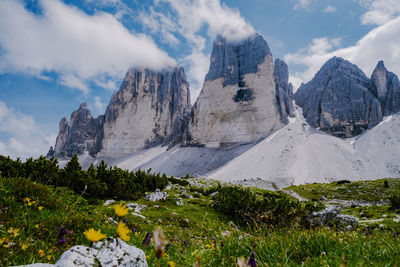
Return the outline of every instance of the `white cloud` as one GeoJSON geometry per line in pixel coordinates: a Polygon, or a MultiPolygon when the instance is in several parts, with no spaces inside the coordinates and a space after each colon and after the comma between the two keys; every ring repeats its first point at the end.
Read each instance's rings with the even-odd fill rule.
{"type": "Polygon", "coordinates": [[[294,9],[305,9],[311,4],[311,0],[296,0],[296,5],[295,3],[294,9]]]}
{"type": "Polygon", "coordinates": [[[10,156],[13,158],[20,157],[24,159],[30,157],[36,157],[40,155],[44,155],[55,140],[56,136],[55,134],[48,135],[42,132],[36,124],[33,118],[20,112],[8,107],[5,103],[0,101],[0,154],[3,155],[10,156]]]}
{"type": "Polygon", "coordinates": [[[129,67],[146,67],[154,69],[159,69],[176,63],[164,51],[160,50],[151,38],[143,34],[132,33],[121,24],[116,17],[108,13],[97,12],[93,15],[89,15],[73,6],[65,4],[58,0],[39,0],[43,10],[41,15],[34,14],[26,10],[22,1],[18,0],[1,0],[0,5],[0,46],[1,50],[0,57],[0,73],[13,72],[22,72],[40,76],[43,71],[54,71],[60,74],[61,83],[78,89],[84,92],[88,91],[87,82],[100,75],[105,75],[120,79],[129,67]]]}
{"type": "Polygon", "coordinates": [[[182,57],[179,62],[190,67],[186,69],[190,81],[192,102],[196,99],[200,91],[209,66],[209,54],[204,52],[206,40],[200,33],[203,29],[207,29],[207,34],[212,40],[218,35],[222,35],[230,41],[239,41],[248,37],[255,33],[253,28],[240,14],[238,10],[229,8],[218,0],[155,0],[156,6],[148,12],[140,15],[139,19],[146,28],[150,29],[152,33],[160,33],[165,42],[173,46],[179,44],[178,35],[184,38],[191,50],[190,54],[182,57]],[[169,6],[173,12],[172,14],[165,14],[165,5],[169,6]]]}
{"type": "Polygon", "coordinates": [[[327,38],[314,39],[308,47],[291,54],[286,54],[284,58],[288,64],[290,69],[303,68],[303,70],[292,73],[290,79],[296,88],[303,82],[308,82],[316,73],[327,60],[334,56],[338,56],[348,60],[357,65],[365,72],[367,76],[371,75],[374,68],[379,60],[384,60],[387,68],[397,74],[400,74],[400,19],[400,17],[372,30],[361,39],[353,46],[342,48],[337,48],[340,44],[340,39],[335,39],[331,40],[327,38]]]}
{"type": "Polygon", "coordinates": [[[366,25],[370,24],[371,25],[382,25],[399,16],[400,14],[400,0],[359,0],[360,5],[366,8],[368,11],[361,16],[361,20],[362,24],[366,25]]]}
{"type": "Polygon", "coordinates": [[[102,102],[102,99],[100,97],[96,96],[94,99],[94,105],[96,109],[99,114],[104,114],[106,106],[106,103],[102,102]]]}
{"type": "Polygon", "coordinates": [[[325,13],[332,13],[336,12],[336,7],[328,5],[323,11],[325,13]]]}

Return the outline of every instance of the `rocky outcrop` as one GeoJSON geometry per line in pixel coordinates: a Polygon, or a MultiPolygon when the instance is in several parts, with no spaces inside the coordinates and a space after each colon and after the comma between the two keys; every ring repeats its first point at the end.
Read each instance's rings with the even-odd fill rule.
{"type": "Polygon", "coordinates": [[[384,61],[379,61],[371,77],[370,84],[370,89],[380,101],[382,106],[383,115],[386,116],[400,111],[400,83],[398,77],[393,73],[388,71],[384,65],[384,61]]]}
{"type": "Polygon", "coordinates": [[[104,115],[97,118],[93,118],[89,109],[86,103],[82,103],[79,108],[71,114],[69,123],[66,117],[62,118],[59,124],[59,132],[54,149],[51,148],[47,156],[50,157],[70,157],[74,154],[82,154],[86,151],[93,155],[98,152],[100,141],[102,137],[102,131],[104,119],[104,115]]]}
{"type": "Polygon", "coordinates": [[[220,36],[214,42],[210,62],[210,67],[201,92],[193,108],[192,119],[190,126],[190,144],[219,147],[236,143],[252,142],[264,137],[283,126],[278,106],[274,74],[272,55],[267,43],[262,36],[257,34],[247,39],[239,42],[230,42],[220,36]]]}
{"type": "Polygon", "coordinates": [[[63,253],[58,261],[54,264],[37,264],[18,266],[19,267],[77,267],[100,266],[130,267],[147,267],[148,265],[146,260],[146,256],[143,250],[139,249],[134,246],[129,245],[119,238],[109,238],[104,241],[96,242],[90,247],[80,245],[72,247],[63,253]]]}
{"type": "Polygon", "coordinates": [[[318,128],[326,132],[339,137],[351,137],[357,135],[379,123],[382,119],[381,103],[369,89],[370,81],[360,69],[355,65],[341,58],[335,57],[326,62],[312,80],[306,84],[302,84],[295,94],[296,104],[303,108],[303,114],[308,123],[313,127],[318,128]]]}
{"type": "Polygon", "coordinates": [[[274,60],[274,79],[276,86],[276,93],[278,108],[282,123],[288,124],[288,117],[294,117],[293,93],[293,87],[291,83],[289,83],[289,72],[287,64],[283,61],[278,58],[274,60]]]}
{"type": "Polygon", "coordinates": [[[165,145],[178,143],[187,136],[190,108],[191,110],[189,87],[183,68],[168,68],[159,72],[146,69],[132,69],[127,72],[119,90],[112,97],[105,113],[104,132],[104,137],[101,143],[101,149],[97,156],[102,157],[118,157],[134,153],[142,149],[161,144],[165,145]]]}

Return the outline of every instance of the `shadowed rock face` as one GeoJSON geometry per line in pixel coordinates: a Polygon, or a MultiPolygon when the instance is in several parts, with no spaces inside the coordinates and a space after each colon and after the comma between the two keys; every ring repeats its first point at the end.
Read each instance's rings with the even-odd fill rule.
{"type": "Polygon", "coordinates": [[[379,61],[371,77],[370,84],[370,89],[381,102],[383,114],[386,116],[400,111],[400,83],[398,77],[393,73],[388,71],[384,65],[384,61],[379,61]]]}
{"type": "Polygon", "coordinates": [[[117,157],[130,154],[149,147],[161,144],[167,145],[177,143],[184,139],[187,134],[187,125],[189,121],[189,114],[191,109],[189,87],[183,68],[169,68],[159,72],[144,69],[140,70],[134,69],[129,70],[124,79],[118,92],[113,95],[106,110],[104,128],[104,136],[98,156],[103,157],[117,157]]]}
{"type": "Polygon", "coordinates": [[[210,62],[210,67],[201,92],[194,106],[192,114],[192,121],[190,125],[190,145],[203,145],[215,147],[223,146],[235,143],[241,143],[252,142],[264,137],[281,128],[288,121],[280,116],[287,117],[287,111],[290,107],[286,108],[286,104],[290,95],[287,80],[285,70],[279,70],[276,76],[283,86],[277,89],[274,80],[274,67],[270,50],[267,43],[262,36],[256,34],[240,42],[229,42],[220,36],[214,42],[210,62]],[[279,96],[276,91],[281,92],[279,96]]]}
{"type": "Polygon", "coordinates": [[[289,73],[287,64],[283,61],[277,58],[274,63],[274,79],[276,86],[276,93],[278,108],[281,119],[283,123],[288,124],[288,116],[294,117],[293,93],[293,88],[292,84],[288,82],[289,78],[289,73]]]}
{"type": "Polygon", "coordinates": [[[102,129],[104,120],[104,116],[100,116],[99,118],[93,118],[89,109],[88,108],[86,103],[82,103],[79,108],[71,114],[70,123],[64,116],[59,124],[59,132],[54,150],[50,149],[50,150],[47,156],[52,157],[69,157],[75,154],[83,154],[86,150],[92,155],[97,154],[99,147],[99,142],[102,136],[102,129]]]}
{"type": "Polygon", "coordinates": [[[320,70],[309,83],[301,85],[295,95],[296,103],[303,108],[303,114],[309,124],[314,127],[339,137],[351,137],[357,135],[379,123],[382,119],[381,103],[369,89],[369,80],[361,70],[355,65],[341,58],[334,57],[324,64],[320,70]]]}

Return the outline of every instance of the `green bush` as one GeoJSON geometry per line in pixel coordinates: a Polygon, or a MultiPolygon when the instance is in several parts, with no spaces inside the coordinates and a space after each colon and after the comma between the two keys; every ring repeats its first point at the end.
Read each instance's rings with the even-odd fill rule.
{"type": "Polygon", "coordinates": [[[392,209],[400,209],[400,194],[398,193],[396,194],[394,194],[389,197],[390,205],[392,209]]]}
{"type": "Polygon", "coordinates": [[[257,195],[252,191],[250,189],[237,186],[220,186],[218,189],[218,194],[214,197],[213,206],[216,210],[233,218],[238,222],[245,225],[261,227],[267,225],[276,227],[281,226],[291,226],[301,224],[304,217],[305,210],[298,201],[291,198],[287,195],[283,193],[269,192],[265,192],[264,195],[257,195]]]}

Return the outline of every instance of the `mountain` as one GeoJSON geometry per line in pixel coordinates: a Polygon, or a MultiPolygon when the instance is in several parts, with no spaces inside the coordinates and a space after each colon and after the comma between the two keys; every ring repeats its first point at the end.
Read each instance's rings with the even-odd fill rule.
{"type": "Polygon", "coordinates": [[[302,84],[295,94],[295,98],[296,104],[303,108],[303,114],[308,123],[314,128],[318,128],[337,137],[352,137],[360,134],[366,130],[370,129],[382,121],[383,117],[400,111],[400,84],[397,76],[385,68],[383,61],[379,61],[370,79],[355,65],[346,60],[336,57],[334,57],[325,63],[311,81],[306,84],[302,84]]]}
{"type": "Polygon", "coordinates": [[[295,98],[296,104],[303,108],[303,114],[309,124],[313,127],[339,137],[351,137],[357,135],[370,128],[378,124],[382,119],[382,114],[380,102],[369,89],[369,80],[361,70],[355,65],[341,58],[334,57],[324,64],[312,80],[306,84],[301,85],[295,94],[295,98]]]}
{"type": "MultiPolygon", "coordinates": [[[[253,142],[265,137],[284,126],[287,121],[286,107],[279,106],[285,103],[285,99],[278,101],[280,97],[284,99],[284,95],[277,95],[274,74],[274,66],[271,52],[267,43],[261,35],[256,34],[240,42],[230,42],[220,36],[214,41],[210,62],[209,70],[205,78],[204,85],[196,102],[193,106],[189,145],[201,145],[217,147],[228,146],[237,143],[253,142]]],[[[285,76],[281,78],[284,84],[285,76]]]]}
{"type": "Polygon", "coordinates": [[[70,157],[74,154],[82,154],[86,151],[93,155],[97,153],[102,137],[102,129],[104,122],[104,116],[100,116],[97,118],[93,118],[89,109],[86,103],[82,103],[78,109],[71,114],[70,121],[68,122],[67,118],[63,117],[59,123],[59,131],[54,149],[51,147],[47,155],[49,157],[70,157]]]}
{"type": "Polygon", "coordinates": [[[400,83],[398,77],[393,73],[388,71],[384,65],[384,61],[379,61],[372,75],[370,82],[370,88],[371,90],[379,100],[381,102],[383,114],[386,116],[394,113],[400,111],[400,83]]]}
{"type": "Polygon", "coordinates": [[[168,68],[158,72],[145,69],[140,70],[132,69],[127,72],[119,90],[112,97],[105,113],[104,131],[104,135],[98,157],[118,157],[131,154],[143,149],[162,144],[165,145],[179,143],[185,136],[191,108],[189,86],[185,75],[184,68],[175,68],[168,68]]]}
{"type": "Polygon", "coordinates": [[[60,122],[55,148],[50,148],[47,157],[70,157],[74,154],[82,155],[86,152],[93,157],[119,157],[131,154],[143,149],[159,145],[167,146],[179,143],[186,138],[191,108],[189,86],[183,68],[167,68],[158,72],[146,69],[131,69],[127,72],[119,90],[113,94],[105,113],[97,118],[92,117],[90,111],[84,102],[78,109],[72,113],[70,122],[64,117],[60,122]]]}

